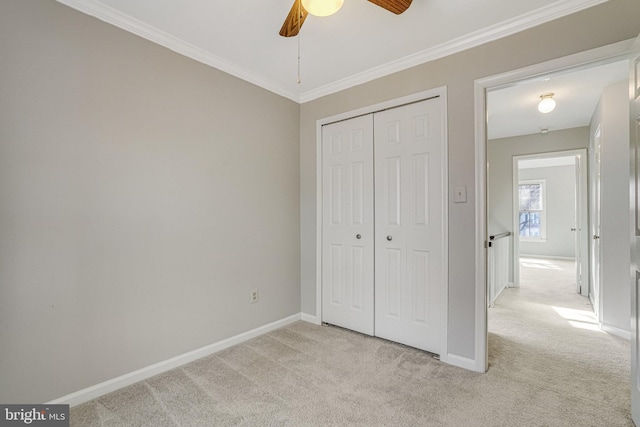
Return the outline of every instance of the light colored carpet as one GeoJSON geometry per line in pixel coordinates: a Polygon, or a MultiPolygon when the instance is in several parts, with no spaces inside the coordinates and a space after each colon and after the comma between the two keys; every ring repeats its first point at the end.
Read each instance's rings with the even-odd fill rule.
{"type": "Polygon", "coordinates": [[[590,305],[571,288],[571,274],[554,278],[552,274],[567,267],[555,261],[543,268],[527,267],[521,289],[506,289],[490,311],[490,368],[487,374],[479,374],[443,364],[427,353],[339,328],[300,322],[70,409],[72,426],[480,426],[630,426],[629,345],[627,341],[588,328],[590,305]]]}

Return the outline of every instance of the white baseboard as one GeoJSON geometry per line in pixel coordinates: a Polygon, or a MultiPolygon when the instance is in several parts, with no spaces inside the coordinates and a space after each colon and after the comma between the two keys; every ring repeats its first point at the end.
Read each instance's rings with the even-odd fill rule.
{"type": "Polygon", "coordinates": [[[229,338],[174,357],[89,387],[48,402],[46,404],[68,404],[72,407],[94,399],[111,392],[130,385],[212,354],[285,326],[300,320],[303,315],[299,313],[288,317],[237,335],[229,338]]]}
{"type": "Polygon", "coordinates": [[[490,302],[489,306],[493,306],[493,305],[502,292],[506,289],[510,287],[512,287],[513,283],[509,282],[507,282],[504,287],[503,287],[498,291],[494,297],[490,302]]]}
{"type": "Polygon", "coordinates": [[[301,313],[301,320],[304,321],[318,325],[321,325],[321,321],[320,320],[317,316],[304,313],[301,313]]]}
{"type": "Polygon", "coordinates": [[[445,363],[465,369],[472,371],[477,371],[476,362],[474,359],[471,359],[457,355],[449,353],[447,355],[445,363]]]}
{"type": "Polygon", "coordinates": [[[630,331],[625,330],[603,323],[600,326],[601,330],[608,333],[619,337],[630,341],[631,337],[631,335],[630,331]]]}

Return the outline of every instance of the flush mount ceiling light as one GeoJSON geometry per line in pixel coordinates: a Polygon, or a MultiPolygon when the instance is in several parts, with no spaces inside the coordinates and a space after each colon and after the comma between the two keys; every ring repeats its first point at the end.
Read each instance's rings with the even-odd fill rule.
{"type": "Polygon", "coordinates": [[[540,96],[541,99],[538,105],[538,109],[540,112],[545,114],[550,112],[554,110],[556,106],[556,103],[554,99],[553,100],[554,93],[548,93],[540,96]]]}
{"type": "Polygon", "coordinates": [[[329,16],[337,12],[342,6],[344,0],[302,0],[302,4],[305,9],[312,15],[322,17],[329,16]]]}

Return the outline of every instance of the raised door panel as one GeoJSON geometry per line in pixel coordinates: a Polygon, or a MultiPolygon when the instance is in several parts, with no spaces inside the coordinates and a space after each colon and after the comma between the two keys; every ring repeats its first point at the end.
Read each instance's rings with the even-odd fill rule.
{"type": "Polygon", "coordinates": [[[322,321],[371,335],[373,334],[373,198],[373,123],[371,115],[323,126],[323,178],[322,285],[322,321]]]}
{"type": "Polygon", "coordinates": [[[428,325],[430,321],[430,312],[429,301],[431,301],[430,288],[430,268],[429,252],[421,251],[414,251],[409,258],[410,284],[412,302],[411,321],[415,323],[428,325]]]}

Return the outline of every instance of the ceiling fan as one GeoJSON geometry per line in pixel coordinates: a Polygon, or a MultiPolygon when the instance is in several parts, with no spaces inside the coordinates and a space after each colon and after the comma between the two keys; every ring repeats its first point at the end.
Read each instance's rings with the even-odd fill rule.
{"type": "MultiPolygon", "coordinates": [[[[283,24],[279,34],[284,37],[289,37],[296,36],[299,32],[309,12],[303,7],[302,0],[294,0],[292,7],[283,24]]],[[[395,14],[402,14],[411,4],[412,0],[367,0],[372,3],[389,11],[395,14]]]]}

